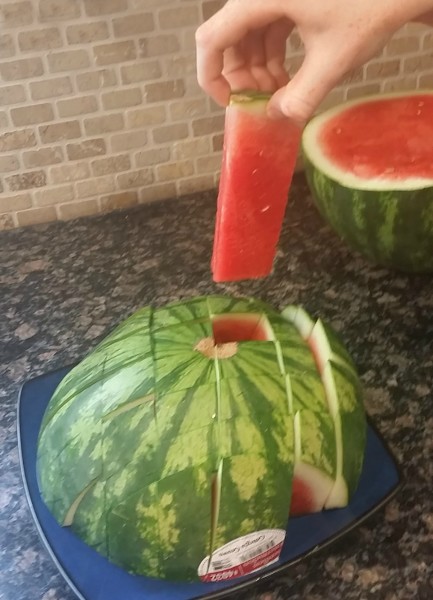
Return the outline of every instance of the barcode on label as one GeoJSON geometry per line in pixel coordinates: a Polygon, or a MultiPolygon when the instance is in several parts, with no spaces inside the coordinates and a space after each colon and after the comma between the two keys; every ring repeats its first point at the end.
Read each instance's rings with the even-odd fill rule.
{"type": "Polygon", "coordinates": [[[277,544],[274,540],[270,540],[268,543],[255,548],[251,551],[243,554],[239,557],[239,563],[243,563],[249,560],[254,558],[272,548],[277,544]]]}
{"type": "Polygon", "coordinates": [[[227,569],[233,566],[231,561],[230,560],[222,561],[216,560],[218,561],[212,561],[210,565],[209,570],[216,571],[227,569]]]}

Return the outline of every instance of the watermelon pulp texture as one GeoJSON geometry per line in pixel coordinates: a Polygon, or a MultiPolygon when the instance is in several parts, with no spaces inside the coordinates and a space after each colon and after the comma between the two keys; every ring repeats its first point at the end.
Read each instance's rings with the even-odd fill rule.
{"type": "Polygon", "coordinates": [[[301,134],[301,129],[287,119],[277,120],[269,119],[266,114],[266,106],[270,96],[254,93],[234,94],[226,111],[223,157],[218,198],[212,265],[214,281],[219,282],[263,277],[270,274],[272,268],[288,198],[289,189],[297,158],[301,134]]]}
{"type": "Polygon", "coordinates": [[[346,350],[329,327],[313,320],[299,307],[289,307],[281,313],[256,299],[209,296],[157,308],[145,307],[126,320],[62,380],[47,408],[39,434],[37,465],[41,495],[57,521],[71,529],[98,552],[130,572],[174,580],[195,580],[201,560],[234,539],[265,529],[285,530],[291,505],[294,515],[347,504],[358,483],[364,452],[366,426],[357,372],[346,350]]]}
{"type": "Polygon", "coordinates": [[[302,144],[307,179],[318,210],[344,241],[374,262],[404,271],[423,272],[433,271],[433,148],[431,141],[433,134],[433,92],[410,92],[357,100],[329,110],[314,118],[304,130],[302,144]]]}

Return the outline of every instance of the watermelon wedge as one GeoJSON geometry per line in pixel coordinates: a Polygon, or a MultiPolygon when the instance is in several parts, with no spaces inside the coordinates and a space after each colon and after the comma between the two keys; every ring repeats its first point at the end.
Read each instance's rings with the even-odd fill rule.
{"type": "Polygon", "coordinates": [[[303,132],[302,147],[307,177],[314,201],[323,217],[347,244],[375,263],[409,272],[433,272],[433,91],[419,91],[369,97],[345,103],[324,112],[311,120],[303,132]]]}
{"type": "Polygon", "coordinates": [[[301,129],[289,120],[272,120],[267,117],[265,108],[271,95],[254,92],[246,92],[232,95],[226,114],[223,156],[217,210],[212,264],[213,278],[215,282],[231,281],[264,277],[271,273],[287,202],[290,185],[298,153],[301,135],[301,129]]]}

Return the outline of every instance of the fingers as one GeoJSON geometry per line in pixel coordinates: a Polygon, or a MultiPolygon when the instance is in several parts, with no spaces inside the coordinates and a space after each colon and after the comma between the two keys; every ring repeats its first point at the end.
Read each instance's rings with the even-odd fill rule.
{"type": "Polygon", "coordinates": [[[262,28],[250,33],[244,39],[242,43],[242,53],[245,58],[246,66],[252,77],[256,83],[256,89],[269,92],[277,90],[280,86],[277,81],[272,72],[268,70],[265,42],[267,28],[262,28]]]}
{"type": "Polygon", "coordinates": [[[228,104],[230,93],[230,85],[223,75],[224,59],[224,52],[217,47],[213,47],[206,43],[206,32],[199,28],[196,34],[196,45],[197,49],[196,58],[197,80],[202,89],[209,95],[219,104],[223,106],[228,104]]]}
{"type": "MultiPolygon", "coordinates": [[[[232,68],[224,69],[225,61],[224,52],[239,45],[241,41],[247,39],[250,32],[265,27],[275,20],[275,12],[269,11],[269,3],[258,2],[242,3],[229,0],[224,7],[198,28],[196,32],[197,74],[197,80],[202,89],[211,96],[221,105],[227,105],[231,90],[229,82],[223,73],[234,73],[232,68]],[[241,10],[242,18],[238,18],[241,10]]],[[[266,82],[262,80],[263,72],[254,74],[254,81],[258,77],[264,86],[266,82]]]]}
{"type": "Polygon", "coordinates": [[[267,27],[264,37],[264,44],[266,59],[266,66],[269,73],[271,73],[276,83],[276,89],[286,85],[289,81],[289,77],[285,65],[286,47],[287,39],[294,27],[293,23],[286,19],[280,19],[267,27]]]}
{"type": "Polygon", "coordinates": [[[299,70],[288,84],[278,90],[271,99],[268,105],[268,115],[273,118],[288,117],[302,126],[313,114],[321,102],[344,75],[346,69],[335,56],[331,57],[328,52],[319,47],[307,54],[299,70]]]}

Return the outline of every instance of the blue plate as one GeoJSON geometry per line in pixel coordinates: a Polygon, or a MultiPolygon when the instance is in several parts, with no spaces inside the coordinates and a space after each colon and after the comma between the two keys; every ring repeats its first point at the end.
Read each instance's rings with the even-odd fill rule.
{"type": "Polygon", "coordinates": [[[28,381],[22,388],[18,405],[18,434],[22,475],[29,505],[39,533],[52,558],[66,581],[81,600],[125,600],[173,600],[214,599],[222,597],[270,577],[331,543],[352,529],[381,507],[395,494],[401,483],[401,476],[395,460],[383,440],[370,422],[368,426],[367,444],[364,468],[358,489],[348,507],[290,519],[287,529],[287,535],[279,560],[258,573],[229,581],[214,583],[174,583],[130,574],[112,564],[78,539],[69,529],[59,526],[44,504],[39,493],[36,475],[36,453],[38,433],[45,409],[56,387],[72,367],[68,367],[28,381]]]}

